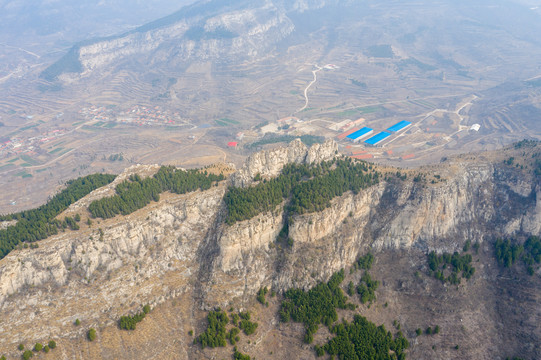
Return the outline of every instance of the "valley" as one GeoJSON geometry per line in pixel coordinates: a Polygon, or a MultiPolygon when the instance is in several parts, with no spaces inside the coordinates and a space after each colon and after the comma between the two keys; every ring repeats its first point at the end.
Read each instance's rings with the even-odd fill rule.
{"type": "Polygon", "coordinates": [[[73,177],[99,171],[119,172],[131,164],[168,163],[188,167],[205,166],[221,158],[238,166],[253,150],[249,144],[259,141],[265,134],[279,136],[317,135],[336,139],[345,120],[365,119],[362,125],[380,131],[404,119],[414,125],[375,148],[341,141],[339,151],[392,166],[413,167],[436,162],[447,156],[473,150],[492,150],[523,138],[539,138],[539,88],[534,80],[541,70],[528,61],[541,50],[537,41],[524,32],[514,30],[515,18],[510,18],[496,30],[487,14],[497,17],[506,11],[534,21],[534,11],[510,4],[472,9],[462,4],[350,4],[332,2],[301,10],[277,3],[267,8],[218,7],[211,10],[196,4],[177,14],[178,22],[160,21],[114,37],[94,40],[81,48],[82,73],[65,72],[52,81],[39,76],[45,66],[39,65],[3,82],[0,103],[0,139],[3,145],[0,161],[0,184],[5,190],[0,198],[0,214],[16,211],[46,201],[42,190],[53,191],[57,185],[73,177]],[[191,38],[190,28],[197,28],[202,21],[210,29],[220,24],[240,35],[234,40],[210,32],[201,38],[191,38]],[[156,118],[126,116],[133,109],[156,109],[167,114],[167,123],[157,126],[156,118]],[[12,198],[21,179],[28,190],[20,199],[12,198]],[[409,18],[411,14],[422,15],[428,21],[407,23],[396,19],[409,18]],[[68,136],[36,146],[35,142],[51,137],[54,131],[68,136]],[[88,116],[83,109],[103,109],[103,118],[88,116]],[[283,125],[280,120],[292,116],[300,121],[283,125]],[[101,161],[121,154],[124,162],[101,161]],[[431,34],[446,34],[439,44],[431,34]],[[454,16],[442,18],[440,6],[454,16]],[[341,23],[332,22],[332,14],[341,17],[341,23]],[[206,17],[194,16],[199,6],[206,17]],[[512,54],[503,43],[515,44],[512,54]],[[391,30],[380,37],[381,26],[391,30]],[[227,147],[231,142],[238,142],[235,148],[227,147]],[[477,124],[480,130],[469,130],[477,124]],[[20,143],[29,145],[12,148],[20,143]]]}

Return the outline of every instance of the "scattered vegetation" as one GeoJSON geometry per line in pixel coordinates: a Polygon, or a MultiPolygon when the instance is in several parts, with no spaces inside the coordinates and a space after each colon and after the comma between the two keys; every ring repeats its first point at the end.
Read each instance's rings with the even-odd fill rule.
{"type": "Polygon", "coordinates": [[[367,56],[371,57],[382,58],[393,58],[394,54],[391,46],[389,45],[375,45],[368,47],[365,52],[367,56]]]}
{"type": "Polygon", "coordinates": [[[514,148],[517,149],[525,148],[529,148],[537,146],[540,142],[536,140],[530,140],[524,139],[524,140],[517,142],[514,144],[514,148]]]}
{"type": "Polygon", "coordinates": [[[102,159],[103,161],[107,160],[111,162],[119,161],[120,162],[124,160],[124,157],[122,153],[115,153],[117,154],[112,154],[107,157],[104,154],[102,159]]]}
{"type": "Polygon", "coordinates": [[[332,199],[350,190],[356,193],[361,190],[375,184],[379,181],[379,172],[369,171],[369,164],[362,162],[355,162],[348,158],[346,159],[337,159],[315,165],[293,164],[285,165],[280,176],[250,187],[244,188],[230,187],[224,198],[228,209],[226,223],[230,224],[251,218],[263,212],[273,210],[285,199],[289,199],[288,212],[300,214],[319,211],[329,206],[332,199]]]}
{"type": "Polygon", "coordinates": [[[475,268],[471,264],[472,258],[471,254],[460,255],[457,251],[452,254],[446,253],[438,255],[433,251],[429,253],[428,258],[430,273],[436,278],[444,282],[448,282],[455,285],[460,284],[461,280],[458,273],[462,272],[462,278],[470,279],[475,272],[475,268]],[[450,268],[450,275],[445,276],[446,269],[450,268]]]}
{"type": "Polygon", "coordinates": [[[0,259],[4,257],[19,244],[23,242],[33,242],[44,239],[59,232],[57,231],[62,228],[62,222],[54,218],[59,214],[64,211],[67,207],[88,194],[92,191],[109,183],[114,180],[115,175],[99,174],[95,174],[66,182],[67,187],[58,194],[53,197],[45,204],[35,209],[23,211],[18,213],[8,215],[0,216],[0,220],[17,220],[16,224],[8,227],[0,231],[0,259]]]}
{"type": "Polygon", "coordinates": [[[367,84],[358,80],[352,78],[350,79],[349,79],[353,85],[360,87],[364,89],[368,88],[367,87],[367,84]]]}
{"type": "Polygon", "coordinates": [[[205,190],[209,189],[213,183],[225,179],[222,174],[216,175],[195,169],[186,171],[169,166],[163,166],[154,176],[143,179],[137,175],[133,175],[127,180],[117,185],[116,190],[116,195],[104,198],[94,201],[90,204],[88,209],[94,218],[99,217],[106,219],[111,218],[119,214],[126,215],[144,207],[152,201],[158,201],[161,192],[170,191],[177,194],[182,194],[198,190],[198,189],[205,190]]]}

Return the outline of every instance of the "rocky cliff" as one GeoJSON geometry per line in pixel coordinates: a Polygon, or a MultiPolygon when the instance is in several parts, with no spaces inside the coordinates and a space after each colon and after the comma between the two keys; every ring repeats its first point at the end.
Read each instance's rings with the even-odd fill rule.
{"type": "MultiPolygon", "coordinates": [[[[227,181],[206,191],[182,195],[164,194],[161,200],[128,216],[95,221],[77,232],[69,231],[39,242],[39,248],[16,250],[0,261],[0,332],[10,335],[0,337],[0,352],[28,339],[81,337],[84,330],[71,325],[77,317],[90,326],[102,327],[114,324],[120,316],[140,308],[141,304],[157,305],[171,298],[184,298],[194,310],[234,304],[244,306],[250,303],[258,289],[264,285],[282,291],[293,286],[308,288],[342,268],[350,266],[357,257],[369,249],[378,252],[388,249],[404,251],[410,249],[452,251],[459,249],[466,239],[482,242],[498,236],[541,233],[541,189],[539,179],[532,173],[478,156],[473,160],[458,158],[408,175],[406,179],[395,177],[395,169],[382,169],[386,181],[355,194],[349,192],[331,201],[331,206],[320,212],[293,216],[288,224],[292,247],[279,246],[275,241],[284,224],[283,207],[230,226],[224,223],[226,209],[222,199],[229,185],[247,187],[258,173],[265,177],[276,176],[287,162],[307,163],[318,162],[336,156],[336,144],[331,141],[308,149],[296,140],[287,147],[258,153],[249,158],[244,166],[227,181]]],[[[109,194],[111,190],[99,189],[66,211],[86,215],[85,205],[90,200],[109,194]]],[[[148,167],[140,170],[150,174],[157,169],[148,167]]],[[[125,175],[137,171],[136,167],[127,171],[125,175]]]]}

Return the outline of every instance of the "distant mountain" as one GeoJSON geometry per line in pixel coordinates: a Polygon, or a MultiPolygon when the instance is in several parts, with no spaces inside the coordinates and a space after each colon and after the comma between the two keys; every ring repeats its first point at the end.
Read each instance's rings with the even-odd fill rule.
{"type": "Polygon", "coordinates": [[[341,0],[249,1],[205,0],[187,6],[172,14],[118,35],[87,40],[76,44],[65,56],[42,72],[40,76],[51,81],[66,73],[89,73],[104,66],[114,65],[135,57],[141,66],[182,68],[187,62],[205,60],[224,62],[240,62],[247,59],[258,59],[273,53],[284,55],[288,48],[318,38],[324,46],[317,52],[323,57],[333,49],[354,49],[362,54],[377,58],[378,54],[370,50],[373,46],[388,46],[399,65],[429,69],[433,67],[466,73],[469,67],[480,64],[504,66],[499,56],[505,57],[508,49],[501,44],[515,42],[527,49],[540,51],[541,40],[536,34],[541,33],[541,23],[538,11],[513,1],[480,1],[473,4],[463,1],[444,1],[437,3],[423,1],[408,5],[391,1],[374,2],[341,0]]]}

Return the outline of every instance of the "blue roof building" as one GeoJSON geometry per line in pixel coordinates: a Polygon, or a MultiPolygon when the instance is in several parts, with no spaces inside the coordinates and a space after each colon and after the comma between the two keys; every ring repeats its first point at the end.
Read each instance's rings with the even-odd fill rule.
{"type": "Polygon", "coordinates": [[[372,137],[365,141],[366,144],[370,145],[375,146],[382,141],[391,135],[391,133],[385,132],[381,132],[376,135],[372,137]]]}
{"type": "Polygon", "coordinates": [[[360,129],[345,137],[354,142],[357,142],[373,133],[373,129],[366,127],[364,127],[360,129]]]}
{"type": "Polygon", "coordinates": [[[405,120],[398,123],[387,129],[388,131],[393,132],[398,132],[410,126],[411,124],[411,122],[405,121],[405,120]]]}

